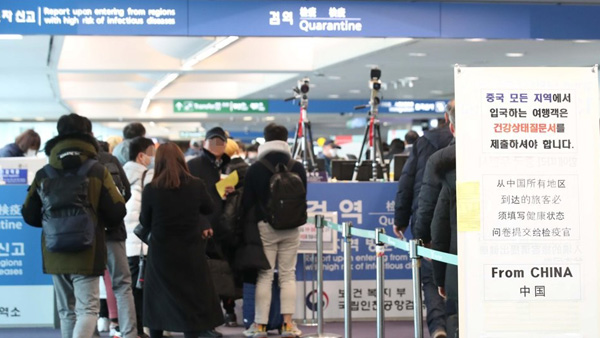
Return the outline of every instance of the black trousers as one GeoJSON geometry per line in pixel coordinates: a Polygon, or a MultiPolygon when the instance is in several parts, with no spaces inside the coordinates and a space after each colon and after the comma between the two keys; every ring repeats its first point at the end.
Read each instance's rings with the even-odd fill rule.
{"type": "MultiPolygon", "coordinates": [[[[163,338],[163,330],[150,330],[150,338],[163,338]]],[[[200,332],[184,332],[184,338],[198,338],[200,334],[200,332]]]]}
{"type": "Polygon", "coordinates": [[[136,313],[138,335],[141,335],[143,332],[143,289],[136,288],[136,285],[139,273],[139,260],[140,256],[132,256],[128,258],[129,268],[130,268],[132,279],[132,292],[133,294],[136,313]]]}

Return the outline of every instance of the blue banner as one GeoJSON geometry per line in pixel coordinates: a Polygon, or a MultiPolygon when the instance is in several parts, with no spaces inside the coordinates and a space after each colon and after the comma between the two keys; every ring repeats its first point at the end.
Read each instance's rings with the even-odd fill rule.
{"type": "MultiPolygon", "coordinates": [[[[308,188],[308,211],[313,213],[338,212],[338,223],[347,222],[352,222],[354,227],[367,230],[372,230],[383,227],[388,235],[393,235],[394,210],[395,206],[394,202],[398,184],[393,182],[386,183],[380,182],[351,182],[347,183],[309,183],[308,188]]],[[[375,280],[376,264],[375,243],[374,239],[369,239],[354,237],[352,241],[353,270],[352,275],[352,280],[375,280]]],[[[411,279],[411,265],[408,253],[386,245],[385,253],[386,265],[385,280],[404,279],[411,279]]],[[[324,255],[324,281],[343,280],[343,239],[340,233],[338,237],[338,255],[324,255]]],[[[297,280],[303,280],[303,260],[300,256],[297,267],[297,280]]],[[[307,264],[307,270],[312,271],[307,264]]]]}
{"type": "Polygon", "coordinates": [[[356,1],[200,1],[190,0],[189,9],[193,16],[190,20],[189,34],[201,36],[206,35],[247,35],[250,28],[252,36],[316,36],[349,37],[355,36],[372,37],[404,36],[435,37],[440,36],[439,3],[420,3],[378,2],[356,1]]]}
{"type": "Polygon", "coordinates": [[[129,0],[125,1],[115,0],[98,1],[86,0],[82,1],[66,0],[45,0],[43,1],[3,1],[0,5],[0,34],[16,34],[83,35],[179,35],[183,36],[188,35],[188,0],[129,0]]]}
{"type": "Polygon", "coordinates": [[[21,215],[21,206],[27,194],[27,185],[2,185],[0,189],[0,285],[6,286],[11,285],[52,285],[51,276],[43,274],[42,267],[41,238],[41,229],[35,228],[26,224],[21,215]]]}
{"type": "Polygon", "coordinates": [[[105,1],[79,0],[5,0],[0,3],[0,34],[103,35],[212,36],[236,35],[241,36],[311,36],[334,37],[405,37],[428,38],[569,39],[600,39],[600,6],[594,4],[578,5],[547,4],[416,2],[378,1],[305,1],[235,0],[109,0],[105,1]]]}

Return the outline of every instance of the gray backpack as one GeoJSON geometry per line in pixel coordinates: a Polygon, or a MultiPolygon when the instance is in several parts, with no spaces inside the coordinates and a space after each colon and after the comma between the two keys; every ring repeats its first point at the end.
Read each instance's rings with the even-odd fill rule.
{"type": "Polygon", "coordinates": [[[52,252],[75,252],[84,250],[92,247],[94,243],[97,219],[89,198],[89,179],[86,175],[97,160],[86,160],[75,173],[64,172],[60,174],[48,164],[43,168],[48,177],[43,181],[37,191],[42,201],[42,226],[46,249],[52,252]]]}

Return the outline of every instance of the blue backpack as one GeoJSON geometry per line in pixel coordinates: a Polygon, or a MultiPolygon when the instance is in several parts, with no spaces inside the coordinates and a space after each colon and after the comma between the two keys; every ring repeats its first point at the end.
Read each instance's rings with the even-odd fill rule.
{"type": "Polygon", "coordinates": [[[48,177],[43,181],[37,190],[42,202],[42,226],[46,249],[52,252],[78,252],[92,247],[94,243],[97,219],[89,198],[89,179],[87,175],[92,166],[98,162],[95,160],[88,160],[81,165],[76,173],[64,172],[60,174],[48,164],[43,168],[48,177]]]}

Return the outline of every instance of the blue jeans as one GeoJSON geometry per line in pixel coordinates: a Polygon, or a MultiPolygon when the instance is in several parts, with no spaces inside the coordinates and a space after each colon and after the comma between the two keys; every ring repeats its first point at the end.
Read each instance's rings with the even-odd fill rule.
{"type": "Polygon", "coordinates": [[[443,329],[445,332],[446,326],[446,305],[444,299],[439,295],[437,286],[434,281],[432,263],[425,259],[421,259],[421,280],[424,296],[424,300],[427,312],[426,320],[430,335],[431,335],[438,329],[443,329]]]}

